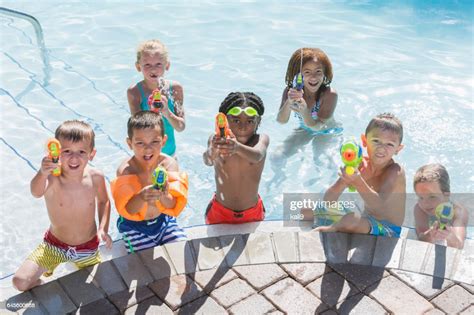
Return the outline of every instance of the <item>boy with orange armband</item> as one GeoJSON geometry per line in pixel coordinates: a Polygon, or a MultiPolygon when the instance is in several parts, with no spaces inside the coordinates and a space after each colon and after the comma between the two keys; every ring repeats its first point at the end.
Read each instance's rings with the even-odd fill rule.
{"type": "Polygon", "coordinates": [[[141,111],[129,118],[127,127],[128,131],[127,143],[135,154],[123,162],[117,170],[117,178],[111,182],[111,188],[116,208],[120,215],[117,224],[118,229],[122,234],[126,249],[129,253],[172,242],[186,239],[185,232],[177,225],[176,218],[184,208],[187,202],[187,195],[188,181],[186,173],[180,172],[176,160],[169,156],[160,152],[168,139],[165,134],[161,115],[151,111],[141,111]]]}

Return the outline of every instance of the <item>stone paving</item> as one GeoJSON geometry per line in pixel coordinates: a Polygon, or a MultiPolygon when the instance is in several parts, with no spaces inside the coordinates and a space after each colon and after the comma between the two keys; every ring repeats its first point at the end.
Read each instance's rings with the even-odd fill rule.
{"type": "Polygon", "coordinates": [[[244,234],[236,234],[224,228],[230,235],[215,235],[167,245],[112,259],[96,266],[74,272],[23,293],[11,291],[8,298],[2,298],[0,313],[55,314],[71,313],[84,314],[305,314],[473,314],[473,288],[474,242],[467,239],[465,249],[459,250],[407,239],[398,239],[338,233],[319,233],[281,229],[277,231],[255,231],[244,234]]]}

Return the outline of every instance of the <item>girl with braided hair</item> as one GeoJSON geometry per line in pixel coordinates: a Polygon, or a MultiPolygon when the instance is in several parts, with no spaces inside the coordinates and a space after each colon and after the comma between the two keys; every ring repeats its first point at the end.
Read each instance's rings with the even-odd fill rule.
{"type": "Polygon", "coordinates": [[[203,155],[204,163],[215,168],[216,192],[206,210],[206,224],[229,223],[240,223],[264,220],[265,209],[258,193],[259,184],[264,166],[269,141],[269,137],[265,134],[258,134],[257,130],[264,112],[264,105],[260,97],[251,92],[232,92],[224,100],[219,108],[219,112],[226,114],[232,134],[224,138],[217,135],[211,135],[208,141],[208,148],[203,155]]]}

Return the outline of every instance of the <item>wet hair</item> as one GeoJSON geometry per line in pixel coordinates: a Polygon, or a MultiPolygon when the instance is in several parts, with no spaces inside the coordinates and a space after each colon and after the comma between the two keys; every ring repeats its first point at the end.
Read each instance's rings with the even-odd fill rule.
{"type": "Polygon", "coordinates": [[[159,53],[166,61],[167,62],[169,61],[168,56],[168,52],[167,48],[162,42],[157,39],[151,39],[153,40],[148,40],[140,43],[138,47],[137,48],[137,57],[136,62],[139,63],[143,54],[146,53],[152,54],[159,53]]]}
{"type": "Polygon", "coordinates": [[[450,180],[449,175],[446,169],[443,165],[439,164],[429,164],[421,167],[416,171],[413,184],[415,189],[416,184],[424,182],[437,182],[439,185],[442,192],[450,192],[450,180]]]}
{"type": "Polygon", "coordinates": [[[127,127],[128,139],[132,139],[133,135],[133,131],[139,129],[152,129],[159,126],[161,132],[161,136],[164,137],[164,126],[161,114],[151,111],[140,111],[130,117],[127,123],[127,127]]]}
{"type": "Polygon", "coordinates": [[[245,107],[249,106],[253,108],[258,112],[259,116],[262,116],[264,113],[264,105],[260,97],[255,94],[251,92],[230,92],[221,104],[218,111],[226,114],[229,109],[236,106],[245,107]]]}
{"type": "Polygon", "coordinates": [[[376,129],[387,130],[396,133],[399,137],[399,141],[401,144],[403,137],[403,127],[401,121],[397,118],[391,113],[383,113],[378,115],[370,121],[366,129],[365,133],[366,137],[371,130],[376,129]]]}
{"type": "Polygon", "coordinates": [[[74,143],[85,141],[89,142],[91,150],[95,148],[95,134],[91,126],[83,121],[75,120],[69,120],[64,122],[55,130],[55,138],[59,140],[63,139],[71,141],[74,143]]]}
{"type": "Polygon", "coordinates": [[[333,77],[333,72],[332,65],[330,61],[328,56],[322,50],[318,48],[298,48],[292,55],[289,61],[285,77],[285,82],[288,88],[292,87],[293,80],[295,76],[300,72],[301,60],[301,50],[303,50],[303,67],[306,62],[316,59],[322,64],[324,72],[324,80],[319,89],[318,93],[323,90],[329,87],[332,81],[333,77]]]}

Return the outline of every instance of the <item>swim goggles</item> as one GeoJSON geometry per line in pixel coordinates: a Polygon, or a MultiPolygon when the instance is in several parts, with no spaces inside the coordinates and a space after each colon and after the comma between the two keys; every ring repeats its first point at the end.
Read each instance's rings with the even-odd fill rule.
{"type": "Polygon", "coordinates": [[[237,116],[241,114],[243,112],[248,116],[250,117],[259,116],[259,115],[256,109],[252,107],[249,106],[245,108],[243,108],[236,106],[237,107],[233,107],[227,111],[227,115],[237,116]]]}

